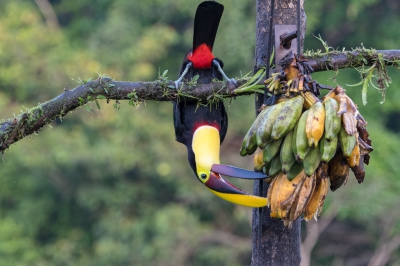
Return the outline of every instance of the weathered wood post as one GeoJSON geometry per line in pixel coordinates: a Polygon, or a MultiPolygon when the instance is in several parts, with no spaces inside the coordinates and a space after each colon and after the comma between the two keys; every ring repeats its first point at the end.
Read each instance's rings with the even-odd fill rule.
{"type": "MultiPolygon", "coordinates": [[[[301,260],[300,251],[300,219],[293,223],[291,228],[284,227],[283,222],[279,220],[270,218],[270,209],[266,208],[253,209],[252,222],[252,257],[251,266],[270,265],[278,266],[287,265],[299,265],[301,260]]],[[[270,28],[271,0],[257,0],[256,5],[256,37],[255,60],[255,70],[267,65],[267,53],[269,45],[273,45],[275,36],[272,36],[272,42],[269,44],[269,35],[274,33],[269,32],[270,28]]],[[[280,0],[276,1],[273,14],[272,25],[297,25],[298,17],[297,7],[298,1],[301,1],[300,16],[300,38],[297,39],[300,43],[300,50],[303,51],[306,18],[303,7],[304,0],[280,0]]],[[[254,194],[266,196],[268,187],[266,182],[255,181],[254,190],[254,194]]],[[[256,110],[263,104],[263,95],[258,93],[255,97],[256,106],[256,110]]]]}

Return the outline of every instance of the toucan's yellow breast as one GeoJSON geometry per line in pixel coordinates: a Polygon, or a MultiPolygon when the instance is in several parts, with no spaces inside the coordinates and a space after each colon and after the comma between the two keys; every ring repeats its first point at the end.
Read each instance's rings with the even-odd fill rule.
{"type": "Polygon", "coordinates": [[[220,146],[220,140],[219,131],[215,127],[209,126],[200,126],[194,133],[192,143],[192,149],[195,155],[196,164],[197,172],[207,172],[209,173],[213,164],[219,164],[220,162],[219,158],[220,146]]]}

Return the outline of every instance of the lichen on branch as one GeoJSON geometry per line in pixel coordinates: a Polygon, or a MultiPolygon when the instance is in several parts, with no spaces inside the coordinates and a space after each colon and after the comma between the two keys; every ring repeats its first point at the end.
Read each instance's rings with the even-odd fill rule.
{"type": "MultiPolygon", "coordinates": [[[[44,103],[40,103],[35,107],[27,110],[21,114],[12,118],[4,120],[0,123],[0,152],[3,153],[10,145],[31,134],[36,133],[42,128],[50,123],[57,118],[61,119],[71,111],[83,105],[90,112],[90,108],[86,105],[89,102],[95,102],[98,108],[100,108],[99,99],[108,101],[115,100],[114,108],[118,109],[118,100],[128,100],[129,104],[133,106],[137,106],[142,102],[149,100],[162,101],[180,101],[184,100],[199,101],[213,101],[228,97],[232,97],[252,93],[250,92],[245,92],[233,94],[233,91],[229,90],[226,82],[217,81],[210,84],[197,84],[192,81],[185,82],[179,89],[175,89],[174,83],[163,76],[158,80],[150,82],[134,82],[116,81],[105,75],[101,75],[95,80],[80,81],[81,85],[71,90],[65,89],[63,93],[56,97],[44,103]]],[[[237,80],[238,85],[246,84],[247,78],[237,80]]]]}
{"type": "MultiPolygon", "coordinates": [[[[148,82],[137,81],[139,82],[116,81],[105,75],[101,75],[95,80],[80,81],[81,85],[71,90],[66,89],[57,97],[26,111],[15,117],[3,120],[0,124],[0,152],[3,153],[12,144],[29,135],[37,132],[57,118],[62,118],[76,108],[82,106],[90,110],[86,104],[93,101],[100,108],[99,100],[117,101],[114,107],[118,108],[118,100],[128,100],[130,105],[137,106],[142,102],[150,100],[161,101],[200,101],[211,102],[218,101],[224,98],[230,98],[262,91],[263,83],[265,78],[261,71],[253,77],[245,77],[236,80],[238,88],[234,90],[230,89],[228,82],[214,81],[210,84],[197,84],[195,80],[184,82],[180,88],[176,89],[173,81],[168,80],[165,71],[156,81],[148,82]]],[[[382,51],[362,48],[348,51],[309,52],[303,55],[315,72],[322,71],[371,66],[378,71],[377,82],[379,89],[382,83],[386,85],[390,79],[387,75],[386,66],[400,67],[400,50],[390,50],[382,51]]],[[[382,93],[386,92],[382,88],[382,93]]]]}
{"type": "Polygon", "coordinates": [[[385,99],[386,89],[391,82],[391,80],[387,72],[387,66],[392,66],[398,69],[400,68],[400,50],[383,50],[367,49],[364,47],[357,48],[350,51],[340,51],[334,50],[329,47],[321,40],[325,47],[326,51],[324,52],[319,51],[315,52],[311,51],[307,51],[303,56],[316,73],[317,71],[336,70],[346,68],[355,68],[360,74],[362,80],[358,83],[350,86],[362,86],[362,98],[364,106],[367,102],[367,89],[369,84],[378,90],[382,94],[383,102],[385,99]]]}

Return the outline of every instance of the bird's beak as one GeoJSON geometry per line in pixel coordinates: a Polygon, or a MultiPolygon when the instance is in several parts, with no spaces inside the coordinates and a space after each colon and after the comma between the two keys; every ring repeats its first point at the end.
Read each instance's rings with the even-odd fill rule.
{"type": "Polygon", "coordinates": [[[213,193],[222,198],[228,201],[236,204],[245,206],[250,207],[263,207],[267,205],[267,198],[257,196],[249,194],[238,188],[224,179],[222,177],[220,174],[226,175],[239,178],[251,179],[255,179],[268,178],[265,175],[258,173],[235,167],[231,166],[225,165],[214,164],[210,173],[208,180],[204,183],[206,187],[210,189],[213,193]]]}
{"type": "Polygon", "coordinates": [[[205,184],[205,186],[218,196],[233,203],[250,207],[262,207],[267,205],[267,198],[252,195],[245,192],[223,179],[220,174],[234,177],[248,179],[259,179],[268,178],[265,175],[231,166],[219,164],[219,153],[220,141],[219,132],[215,127],[209,126],[200,126],[194,133],[192,143],[192,149],[195,155],[196,173],[200,181],[205,184]]]}

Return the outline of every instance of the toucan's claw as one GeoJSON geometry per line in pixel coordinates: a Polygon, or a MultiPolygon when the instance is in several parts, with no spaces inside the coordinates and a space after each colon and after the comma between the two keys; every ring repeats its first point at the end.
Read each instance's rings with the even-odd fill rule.
{"type": "Polygon", "coordinates": [[[218,70],[224,78],[228,83],[228,88],[229,90],[233,90],[237,88],[237,83],[235,79],[231,78],[231,79],[227,77],[218,61],[215,59],[212,61],[214,65],[218,68],[218,70]]]}
{"type": "Polygon", "coordinates": [[[187,63],[185,68],[181,75],[178,79],[179,80],[174,81],[176,91],[177,90],[179,90],[181,86],[181,82],[182,80],[189,70],[193,65],[193,64],[194,63],[190,62],[188,63],[187,63]]]}
{"type": "Polygon", "coordinates": [[[251,171],[244,169],[228,165],[217,164],[213,164],[212,167],[211,171],[219,174],[236,178],[247,179],[264,179],[270,177],[262,173],[251,171]]]}
{"type": "Polygon", "coordinates": [[[175,89],[178,90],[179,90],[179,89],[181,85],[181,81],[179,79],[175,81],[174,80],[175,89]]]}
{"type": "Polygon", "coordinates": [[[229,79],[227,79],[228,84],[228,88],[231,92],[232,91],[238,87],[236,80],[233,78],[229,79]]]}

